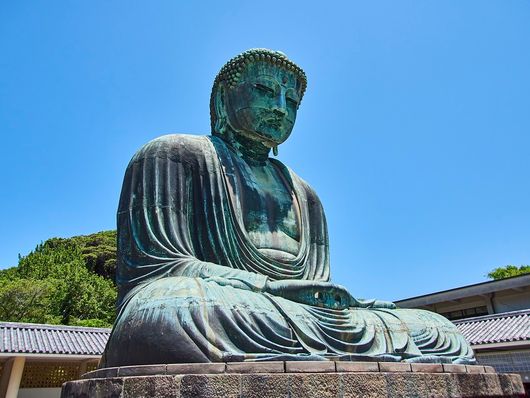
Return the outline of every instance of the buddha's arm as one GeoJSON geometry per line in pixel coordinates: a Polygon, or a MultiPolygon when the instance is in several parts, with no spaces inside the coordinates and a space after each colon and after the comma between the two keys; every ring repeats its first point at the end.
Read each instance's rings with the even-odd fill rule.
{"type": "Polygon", "coordinates": [[[303,280],[281,280],[279,281],[268,281],[264,290],[269,293],[294,301],[315,306],[334,309],[353,308],[384,308],[391,309],[396,308],[395,304],[387,301],[358,299],[353,297],[345,287],[328,282],[311,281],[303,280]]]}
{"type": "Polygon", "coordinates": [[[274,281],[264,275],[228,267],[208,262],[201,261],[192,257],[187,257],[175,261],[175,266],[171,267],[171,271],[167,276],[183,276],[199,278],[225,286],[230,286],[234,288],[269,294],[304,304],[334,309],[338,309],[354,307],[359,308],[396,308],[393,303],[376,300],[367,300],[354,298],[345,287],[328,282],[324,282],[308,280],[282,280],[274,281]]]}
{"type": "Polygon", "coordinates": [[[274,281],[263,275],[196,260],[186,265],[177,268],[173,275],[193,277],[199,277],[223,286],[231,286],[235,288],[270,294],[274,296],[278,296],[293,301],[314,306],[335,309],[349,308],[353,307],[360,308],[395,308],[395,304],[386,301],[355,299],[343,286],[325,282],[306,280],[286,280],[274,281]]]}
{"type": "Polygon", "coordinates": [[[196,277],[217,283],[224,286],[230,286],[245,290],[250,290],[258,292],[263,292],[267,283],[268,277],[264,275],[228,267],[208,262],[205,262],[195,259],[195,261],[191,261],[184,265],[175,269],[171,274],[173,276],[179,276],[196,277]]]}

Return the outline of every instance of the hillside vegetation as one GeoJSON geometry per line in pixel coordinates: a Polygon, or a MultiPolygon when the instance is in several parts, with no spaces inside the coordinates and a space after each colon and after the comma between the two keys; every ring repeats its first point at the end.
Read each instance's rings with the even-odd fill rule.
{"type": "Polygon", "coordinates": [[[40,244],[26,256],[19,256],[18,266],[0,271],[0,321],[45,323],[88,326],[111,327],[115,317],[116,286],[114,282],[116,263],[116,231],[105,231],[89,235],[66,238],[52,238],[40,244]]]}

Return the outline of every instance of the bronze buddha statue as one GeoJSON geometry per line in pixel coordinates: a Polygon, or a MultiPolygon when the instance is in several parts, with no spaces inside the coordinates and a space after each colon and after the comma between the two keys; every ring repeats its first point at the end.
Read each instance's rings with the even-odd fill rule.
{"type": "Polygon", "coordinates": [[[236,56],[222,68],[214,83],[210,104],[212,131],[210,136],[166,135],[149,142],[134,155],[126,171],[118,211],[118,315],[100,367],[164,363],[275,360],[373,360],[470,364],[476,362],[471,348],[453,324],[438,314],[421,310],[399,309],[389,302],[354,298],[344,287],[331,283],[327,226],[322,205],[314,190],[283,163],[268,156],[291,134],[306,85],[305,73],[282,53],[265,49],[253,49],[236,56]]]}

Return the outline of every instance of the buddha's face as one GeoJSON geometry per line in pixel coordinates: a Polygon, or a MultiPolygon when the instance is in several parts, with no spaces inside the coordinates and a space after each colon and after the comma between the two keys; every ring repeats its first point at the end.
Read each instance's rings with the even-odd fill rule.
{"type": "Polygon", "coordinates": [[[300,83],[293,72],[274,65],[262,62],[257,62],[248,66],[241,72],[242,74],[235,88],[228,88],[226,94],[226,110],[229,123],[234,130],[269,147],[273,147],[282,143],[289,137],[295,122],[297,110],[300,100],[300,83]]]}

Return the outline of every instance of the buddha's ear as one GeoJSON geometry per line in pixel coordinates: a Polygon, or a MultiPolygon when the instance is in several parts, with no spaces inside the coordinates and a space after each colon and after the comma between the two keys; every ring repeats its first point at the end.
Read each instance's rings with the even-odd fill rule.
{"type": "Polygon", "coordinates": [[[220,83],[217,88],[214,98],[215,121],[214,130],[217,134],[225,135],[227,131],[227,123],[226,100],[226,89],[223,83],[220,83]]]}

